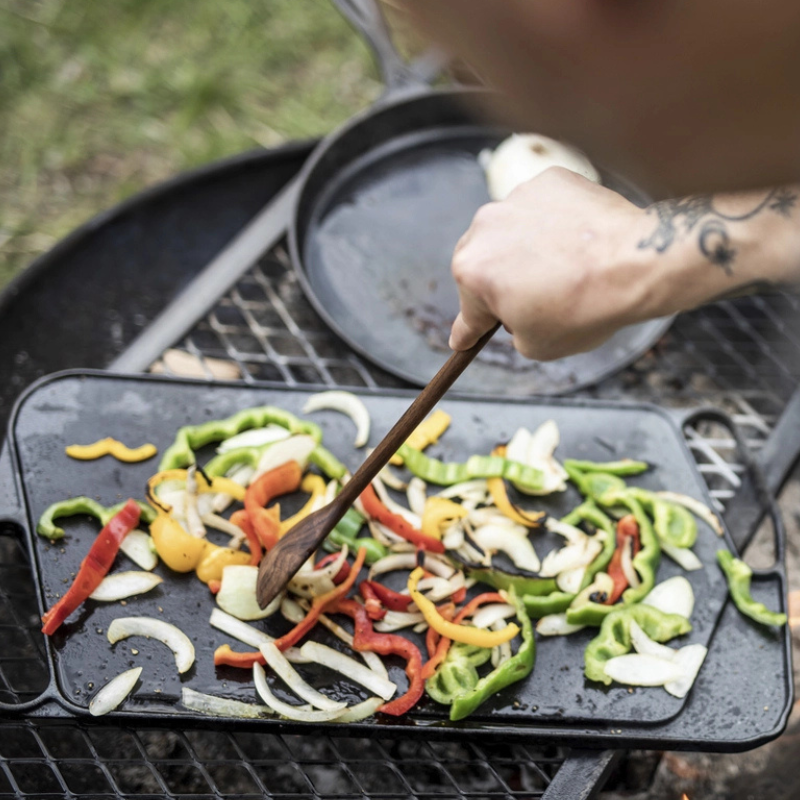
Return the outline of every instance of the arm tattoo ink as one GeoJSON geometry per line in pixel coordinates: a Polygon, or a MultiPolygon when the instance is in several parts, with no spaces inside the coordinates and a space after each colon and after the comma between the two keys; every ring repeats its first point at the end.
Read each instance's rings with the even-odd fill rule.
{"type": "Polygon", "coordinates": [[[700,196],[662,201],[647,208],[647,214],[655,214],[658,218],[658,227],[649,237],[640,241],[638,245],[639,249],[653,248],[662,254],[678,239],[697,231],[697,244],[704,257],[711,263],[722,268],[727,275],[732,275],[732,268],[737,252],[733,246],[728,224],[747,221],[765,211],[772,212],[786,218],[790,217],[798,198],[798,194],[785,186],[771,190],[765,198],[752,209],[738,215],[725,214],[714,208],[712,196],[700,196]]]}

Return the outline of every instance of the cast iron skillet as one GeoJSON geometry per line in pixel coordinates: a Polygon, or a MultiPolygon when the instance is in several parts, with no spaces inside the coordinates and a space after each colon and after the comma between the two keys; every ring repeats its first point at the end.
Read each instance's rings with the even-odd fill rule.
{"type": "MultiPolygon", "coordinates": [[[[469,109],[471,97],[481,90],[461,88],[434,91],[408,69],[392,45],[382,15],[373,0],[333,0],[373,47],[388,87],[378,104],[360,115],[330,137],[316,150],[301,172],[299,193],[289,231],[290,252],[301,284],[312,305],[331,328],[354,349],[383,368],[417,385],[427,383],[446,357],[448,332],[459,306],[449,267],[452,251],[479,207],[490,200],[477,157],[481,150],[496,146],[508,133],[480,121],[469,109]]],[[[624,329],[595,351],[548,363],[529,362],[513,350],[509,336],[501,331],[454,386],[456,391],[518,395],[563,393],[595,382],[633,361],[664,333],[670,320],[657,320],[624,329]]],[[[619,178],[604,172],[603,183],[641,206],[648,204],[646,195],[619,178]]]]}

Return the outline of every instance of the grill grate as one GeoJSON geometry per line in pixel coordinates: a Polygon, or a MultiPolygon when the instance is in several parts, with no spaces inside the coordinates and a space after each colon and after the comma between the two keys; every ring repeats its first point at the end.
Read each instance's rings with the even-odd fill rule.
{"type": "MultiPolygon", "coordinates": [[[[17,797],[252,798],[403,798],[541,798],[568,753],[563,748],[364,739],[176,729],[118,728],[30,719],[4,723],[0,740],[0,798],[17,797]]],[[[787,294],[725,302],[679,317],[660,343],[629,368],[580,394],[599,398],[649,401],[675,407],[719,406],[730,414],[753,449],[762,447],[799,379],[800,338],[791,321],[798,316],[798,300],[787,294]]],[[[280,381],[291,387],[315,384],[356,389],[406,387],[405,382],[361,359],[329,331],[305,299],[281,245],[260,261],[177,346],[190,356],[194,375],[214,379],[223,360],[226,379],[235,373],[243,382],[280,381]]],[[[18,704],[37,696],[48,682],[27,555],[16,537],[0,535],[0,637],[16,637],[12,656],[0,655],[0,701],[18,704]]],[[[703,421],[686,430],[687,441],[720,509],[735,493],[743,472],[730,431],[703,421]]],[[[174,352],[165,352],[155,369],[176,375],[174,352]]]]}

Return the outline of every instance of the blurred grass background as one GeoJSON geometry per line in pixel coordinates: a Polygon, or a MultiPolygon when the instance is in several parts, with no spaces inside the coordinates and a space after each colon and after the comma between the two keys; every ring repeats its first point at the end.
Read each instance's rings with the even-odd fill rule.
{"type": "Polygon", "coordinates": [[[328,0],[0,0],[0,286],[80,223],[127,196],[179,171],[258,146],[272,147],[285,140],[313,137],[327,132],[376,97],[381,88],[366,47],[328,0]]]}

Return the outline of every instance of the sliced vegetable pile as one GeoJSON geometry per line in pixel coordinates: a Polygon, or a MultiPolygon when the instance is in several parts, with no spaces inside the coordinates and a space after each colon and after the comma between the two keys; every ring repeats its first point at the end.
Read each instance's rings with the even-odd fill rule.
{"type": "MultiPolygon", "coordinates": [[[[357,721],[375,714],[404,715],[426,696],[450,709],[450,720],[462,720],[507,686],[528,677],[535,665],[535,631],[542,637],[570,634],[591,625],[599,630],[585,649],[584,672],[590,682],[662,687],[676,697],[686,696],[703,662],[707,648],[697,644],[674,648],[664,644],[690,632],[694,598],[690,582],[680,576],[655,584],[662,552],[689,572],[703,567],[692,549],[698,535],[697,517],[721,535],[721,523],[712,511],[691,497],[630,486],[625,479],[648,470],[647,463],[627,459],[606,463],[554,458],[560,432],[552,420],[532,431],[520,428],[508,442],[461,462],[442,462],[424,452],[447,431],[451,418],[440,409],[423,422],[325,541],[327,555],[311,557],[280,596],[264,610],[257,605],[255,589],[260,558],[300,519],[331,501],[349,477],[345,466],[323,446],[321,428],[272,405],[244,410],[229,418],[181,428],[146,487],[146,503],[133,500],[108,508],[85,496],[57,502],[42,513],[37,532],[53,541],[65,535],[55,520],[88,512],[104,525],[67,592],[43,616],[43,633],[53,634],[84,601],[125,602],[156,587],[163,579],[151,573],[159,560],[174,573],[194,572],[217,600],[208,624],[242,645],[241,649],[222,643],[213,654],[216,667],[251,670],[257,705],[183,688],[182,705],[198,713],[248,718],[276,715],[303,722],[357,721]],[[303,673],[305,664],[318,664],[363,688],[367,699],[349,706],[313,688],[303,673]],[[584,500],[561,520],[535,509],[536,497],[565,491],[572,482],[584,500]],[[261,621],[278,614],[293,626],[278,639],[266,634],[261,621]],[[302,509],[288,517],[280,511],[281,498],[306,495],[302,509]],[[341,641],[338,650],[312,638],[321,625],[341,641]],[[120,550],[141,569],[110,573],[120,550]],[[390,680],[387,663],[404,663],[405,686],[390,680]],[[560,536],[564,544],[543,554],[543,531],[560,536]],[[298,699],[289,703],[274,694],[277,680],[298,699]],[[201,467],[197,451],[215,444],[217,453],[201,467]],[[510,497],[527,496],[524,508],[510,497]]],[[[167,620],[126,614],[115,619],[106,633],[111,644],[131,636],[156,638],[172,651],[179,675],[189,673],[197,655],[190,639],[167,620]]],[[[749,568],[724,549],[717,554],[737,607],[759,624],[779,626],[787,620],[751,599],[749,568]]],[[[337,391],[311,396],[303,413],[332,410],[350,415],[357,428],[355,447],[367,444],[371,419],[364,404],[351,393],[337,391]]],[[[115,710],[136,687],[143,669],[136,668],[111,679],[92,699],[89,709],[94,716],[115,710]]],[[[66,449],[75,458],[147,456],[150,450],[131,451],[108,438],[88,448],[66,449]]]]}

